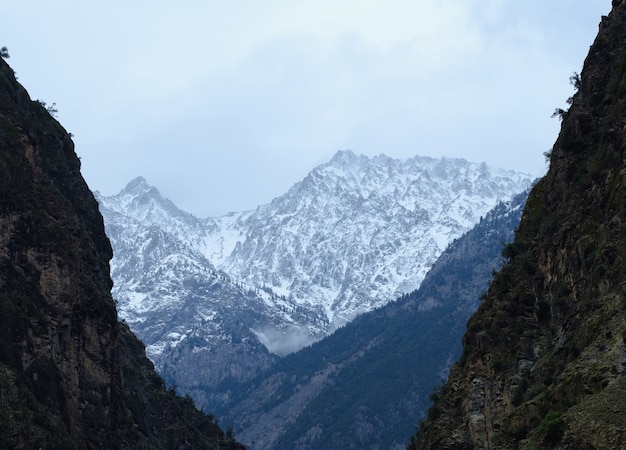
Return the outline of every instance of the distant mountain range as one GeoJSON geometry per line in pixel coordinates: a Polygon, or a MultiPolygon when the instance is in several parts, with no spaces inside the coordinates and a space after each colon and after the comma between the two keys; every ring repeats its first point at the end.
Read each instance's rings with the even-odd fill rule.
{"type": "Polygon", "coordinates": [[[301,182],[295,184],[286,194],[253,210],[202,220],[180,210],[141,177],[134,180],[115,196],[103,197],[96,193],[114,251],[111,270],[119,313],[146,344],[148,354],[164,378],[192,395],[199,405],[221,404],[224,391],[215,389],[222,383],[246,381],[284,356],[328,335],[336,328],[419,287],[425,275],[447,245],[474,226],[498,202],[526,189],[532,180],[529,175],[495,169],[460,159],[416,157],[400,161],[382,155],[370,158],[341,150],[327,163],[313,169],[301,182]]]}

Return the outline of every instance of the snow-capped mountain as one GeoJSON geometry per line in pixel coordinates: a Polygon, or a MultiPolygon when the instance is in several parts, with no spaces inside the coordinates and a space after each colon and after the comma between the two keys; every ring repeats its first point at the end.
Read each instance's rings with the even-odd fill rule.
{"type": "Polygon", "coordinates": [[[205,392],[227,379],[245,380],[272,364],[276,357],[268,352],[253,331],[259,324],[281,326],[286,322],[276,312],[271,293],[259,291],[233,282],[225,273],[219,271],[197,248],[203,245],[205,238],[205,226],[203,222],[179,210],[143,179],[139,178],[132,182],[117,196],[106,198],[96,193],[105,222],[107,233],[114,249],[111,272],[114,281],[113,296],[117,303],[119,314],[146,345],[146,352],[164,378],[192,394],[195,386],[201,385],[205,391],[194,397],[199,405],[213,401],[205,392]]]}
{"type": "Polygon", "coordinates": [[[451,241],[465,233],[498,202],[526,189],[532,181],[528,175],[498,170],[459,159],[415,157],[401,161],[381,155],[372,159],[341,150],[327,163],[314,169],[284,195],[253,210],[202,220],[180,210],[141,177],[131,182],[118,195],[103,197],[96,193],[114,251],[111,268],[119,314],[145,343],[147,353],[166,380],[186,389],[200,405],[216,400],[205,396],[209,389],[229,380],[244,381],[273,363],[277,355],[285,355],[323,337],[359,314],[381,306],[418,287],[432,264],[451,241]]]}
{"type": "Polygon", "coordinates": [[[417,289],[429,268],[450,242],[469,229],[500,200],[524,190],[532,180],[528,175],[490,169],[484,164],[475,164],[459,159],[414,157],[402,161],[381,155],[372,159],[342,150],[331,161],[312,170],[306,178],[292,187],[286,194],[237,218],[214,218],[205,255],[224,271],[254,286],[266,285],[290,299],[292,303],[320,312],[324,327],[315,331],[323,333],[363,312],[379,307],[402,294],[417,289]],[[224,236],[230,236],[230,247],[213,244],[225,241],[224,236]]]}
{"type": "MultiPolygon", "coordinates": [[[[259,339],[272,351],[283,353],[298,348],[282,348],[286,333],[313,338],[323,336],[360,313],[374,309],[419,286],[429,268],[450,242],[469,229],[500,200],[506,199],[528,187],[531,181],[530,175],[498,170],[460,159],[416,157],[404,160],[393,159],[383,155],[372,158],[341,150],[329,162],[314,169],[284,195],[254,210],[201,220],[181,211],[140,178],[130,183],[117,196],[99,197],[115,256],[111,265],[120,314],[133,326],[148,323],[140,335],[148,345],[148,353],[152,356],[185,335],[184,330],[171,331],[166,323],[155,324],[153,317],[157,311],[171,313],[186,307],[191,298],[198,295],[195,284],[215,280],[252,296],[246,309],[260,312],[258,322],[250,324],[259,339]],[[183,279],[193,280],[182,292],[177,285],[183,279]],[[164,337],[159,330],[169,330],[164,337]]],[[[218,308],[233,308],[218,297],[211,301],[218,308]]],[[[210,322],[213,312],[205,312],[205,319],[210,322]]]]}

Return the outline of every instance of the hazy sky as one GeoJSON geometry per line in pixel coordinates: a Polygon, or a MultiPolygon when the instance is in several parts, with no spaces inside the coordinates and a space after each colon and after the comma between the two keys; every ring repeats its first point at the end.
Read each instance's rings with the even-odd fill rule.
{"type": "Polygon", "coordinates": [[[129,181],[140,174],[183,209],[202,217],[253,208],[283,193],[318,164],[325,162],[340,148],[372,156],[382,153],[399,159],[416,155],[457,157],[541,176],[547,170],[543,154],[555,141],[560,123],[549,116],[574,92],[568,77],[579,70],[597,31],[601,15],[610,12],[611,0],[208,0],[145,0],[96,2],[81,0],[15,0],[3,3],[0,30],[0,46],[8,46],[11,65],[32,98],[56,104],[58,121],[75,136],[76,150],[82,161],[82,172],[91,188],[107,195],[117,193],[129,181]]]}

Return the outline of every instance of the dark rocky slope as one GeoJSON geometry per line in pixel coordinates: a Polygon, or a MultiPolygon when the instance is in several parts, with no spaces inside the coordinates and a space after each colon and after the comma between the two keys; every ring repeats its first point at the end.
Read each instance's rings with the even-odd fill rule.
{"type": "Polygon", "coordinates": [[[108,263],[112,254],[97,204],[80,173],[80,162],[74,152],[71,137],[38,101],[31,101],[27,93],[17,82],[11,69],[4,60],[0,60],[0,448],[243,448],[219,429],[213,421],[196,410],[189,399],[180,398],[167,391],[145,356],[144,347],[117,318],[115,306],[110,294],[111,282],[108,263]]]}
{"type": "Polygon", "coordinates": [[[496,276],[483,303],[467,325],[462,358],[452,369],[449,377],[420,432],[408,448],[429,449],[563,448],[590,449],[623,448],[626,439],[626,150],[626,1],[614,0],[611,15],[602,18],[598,35],[585,62],[580,78],[573,77],[578,90],[568,111],[563,111],[561,132],[553,148],[549,172],[531,192],[514,243],[504,249],[509,261],[496,276]]]}

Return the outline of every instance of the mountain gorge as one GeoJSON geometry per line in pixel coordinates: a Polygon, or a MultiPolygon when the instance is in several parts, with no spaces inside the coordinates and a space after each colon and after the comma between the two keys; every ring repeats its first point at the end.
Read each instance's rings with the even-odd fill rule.
{"type": "Polygon", "coordinates": [[[410,445],[411,449],[464,449],[565,448],[588,449],[623,448],[626,440],[626,277],[626,262],[623,251],[626,245],[626,40],[626,1],[613,0],[611,14],[602,18],[598,35],[589,52],[580,75],[572,78],[579,91],[572,97],[570,110],[562,112],[562,127],[552,151],[549,172],[531,191],[515,240],[504,252],[509,261],[495,277],[482,304],[468,323],[461,360],[451,370],[448,382],[441,390],[427,420],[410,445]]]}
{"type": "Polygon", "coordinates": [[[89,449],[115,448],[238,449],[244,448],[219,428],[212,418],[199,412],[191,400],[175,396],[157,375],[141,344],[125,325],[119,322],[111,292],[112,282],[108,271],[112,251],[97,204],[80,173],[80,165],[71,136],[51,115],[42,102],[32,101],[5,61],[5,50],[0,61],[0,448],[89,449]]]}
{"type": "Polygon", "coordinates": [[[142,178],[132,181],[118,195],[107,197],[97,195],[114,252],[111,268],[114,285],[113,292],[120,314],[146,344],[148,354],[166,380],[192,395],[199,405],[212,406],[228,400],[217,386],[245,381],[272,365],[277,359],[327,335],[341,325],[418,287],[427,271],[448,244],[468,230],[501,199],[506,199],[526,188],[531,182],[529,175],[492,169],[462,160],[415,157],[407,160],[394,160],[383,155],[371,158],[340,150],[331,161],[316,168],[284,195],[254,210],[201,220],[181,211],[142,178]],[[220,369],[202,369],[214,361],[220,369]]]}
{"type": "Polygon", "coordinates": [[[624,448],[626,440],[626,38],[626,0],[613,0],[611,15],[604,17],[581,74],[571,78],[578,91],[569,101],[571,109],[559,112],[563,127],[551,152],[549,173],[531,187],[530,176],[457,159],[367,157],[343,150],[315,169],[283,195],[255,209],[215,218],[198,218],[177,208],[143,178],[134,179],[116,196],[93,194],[83,179],[71,136],[40,101],[32,101],[0,54],[0,448],[89,449],[244,449],[233,433],[251,450],[337,449],[584,449],[624,448]],[[221,430],[215,416],[231,428],[221,430]]]}

